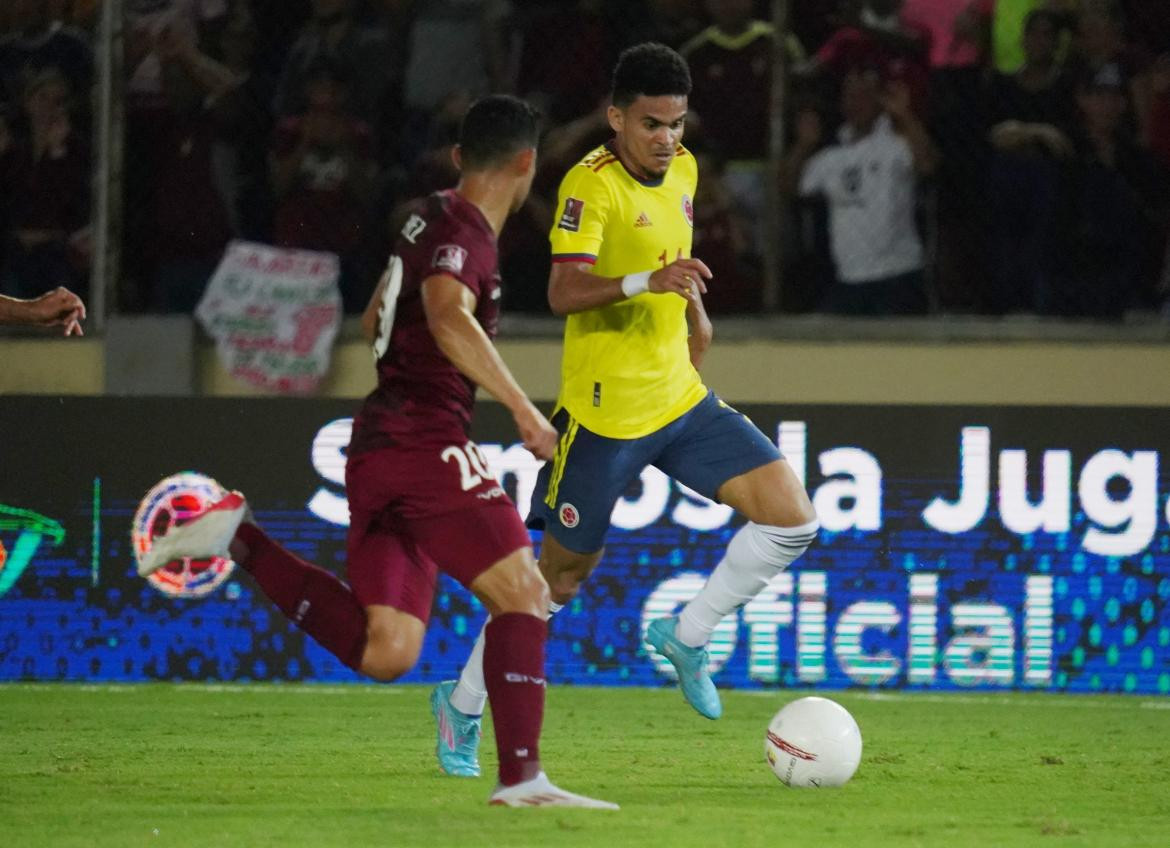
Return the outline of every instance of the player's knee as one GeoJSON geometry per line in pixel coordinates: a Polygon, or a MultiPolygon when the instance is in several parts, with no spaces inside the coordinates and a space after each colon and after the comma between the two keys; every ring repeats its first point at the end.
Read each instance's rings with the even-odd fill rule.
{"type": "Polygon", "coordinates": [[[805,491],[800,491],[795,497],[779,498],[772,498],[760,504],[752,520],[762,526],[781,527],[798,527],[818,522],[816,512],[805,491]]]}
{"type": "Polygon", "coordinates": [[[398,658],[384,657],[367,657],[363,661],[362,672],[368,676],[380,682],[392,682],[403,676],[411,670],[413,663],[402,663],[398,658]]]}
{"type": "Polygon", "coordinates": [[[517,582],[512,603],[516,606],[515,612],[526,612],[543,616],[548,610],[550,598],[550,589],[542,575],[535,569],[529,569],[517,582]]]}
{"type": "Polygon", "coordinates": [[[549,587],[552,600],[561,605],[569,603],[577,594],[581,585],[596,567],[601,557],[601,551],[590,554],[577,554],[562,549],[558,555],[548,556],[546,550],[542,550],[540,569],[549,587]]]}
{"type": "Polygon", "coordinates": [[[473,587],[492,615],[500,615],[510,613],[521,613],[543,616],[547,614],[549,599],[549,587],[533,562],[528,562],[509,563],[506,567],[492,573],[491,580],[477,587],[473,587]]]}
{"type": "Polygon", "coordinates": [[[785,528],[803,527],[809,525],[816,525],[819,530],[819,524],[816,513],[810,505],[797,504],[791,505],[780,511],[774,511],[763,520],[755,519],[755,523],[761,526],[785,528]]]}
{"type": "Polygon", "coordinates": [[[379,681],[388,682],[395,680],[407,673],[414,667],[421,649],[421,644],[416,644],[414,640],[404,634],[391,632],[386,629],[370,627],[367,644],[363,657],[361,671],[365,674],[379,681]]]}
{"type": "Polygon", "coordinates": [[[549,582],[549,592],[551,600],[562,606],[573,600],[578,593],[583,580],[579,575],[571,573],[562,573],[553,577],[549,582]]]}
{"type": "Polygon", "coordinates": [[[797,505],[798,521],[800,525],[816,524],[816,531],[819,531],[819,520],[810,499],[806,496],[797,505]]]}
{"type": "Polygon", "coordinates": [[[819,524],[814,515],[811,520],[796,526],[786,527],[765,525],[749,522],[734,536],[727,552],[737,562],[762,562],[778,570],[786,567],[804,553],[815,540],[819,531],[819,524]]]}

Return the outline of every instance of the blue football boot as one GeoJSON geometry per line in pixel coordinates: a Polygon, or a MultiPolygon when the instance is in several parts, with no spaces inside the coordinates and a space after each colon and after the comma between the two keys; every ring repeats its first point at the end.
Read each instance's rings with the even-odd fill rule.
{"type": "Polygon", "coordinates": [[[675,635],[677,616],[652,621],[649,625],[645,639],[651,646],[672,663],[676,670],[683,695],[695,710],[708,719],[718,719],[722,713],[721,699],[707,669],[708,653],[705,648],[696,648],[685,645],[675,635]]]}
{"type": "Polygon", "coordinates": [[[430,700],[431,708],[437,724],[437,740],[436,753],[441,770],[449,775],[463,777],[477,777],[481,774],[478,760],[478,748],[481,736],[481,716],[472,716],[464,714],[451,705],[449,699],[457,681],[452,680],[439,683],[432,692],[430,700]]]}

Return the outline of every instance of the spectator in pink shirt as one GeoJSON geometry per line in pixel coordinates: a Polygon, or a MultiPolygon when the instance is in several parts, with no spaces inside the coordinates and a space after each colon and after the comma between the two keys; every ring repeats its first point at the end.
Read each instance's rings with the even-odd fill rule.
{"type": "Polygon", "coordinates": [[[971,0],[905,0],[902,10],[902,18],[914,26],[930,32],[930,50],[929,61],[932,68],[969,67],[981,63],[981,47],[971,11],[971,0]]]}

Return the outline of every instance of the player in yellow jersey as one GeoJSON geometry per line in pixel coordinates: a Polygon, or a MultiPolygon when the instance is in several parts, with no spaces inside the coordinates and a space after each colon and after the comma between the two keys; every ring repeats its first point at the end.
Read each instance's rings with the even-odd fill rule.
{"type": "MultiPolygon", "coordinates": [[[[553,262],[548,299],[554,313],[567,316],[560,397],[552,419],[560,434],[553,460],[542,467],[533,496],[529,525],[545,528],[539,564],[551,590],[551,613],[568,603],[600,561],[614,503],[648,464],[702,494],[731,506],[746,518],[701,593],[676,616],[652,622],[645,639],[676,666],[684,696],[705,718],[719,718],[722,704],[707,671],[707,641],[722,618],[753,597],[812,543],[820,526],[805,490],[771,440],[702,385],[696,366],[711,336],[701,297],[712,274],[699,259],[690,257],[697,169],[694,159],[681,144],[691,83],[686,62],[662,44],[642,44],[624,51],[616,66],[608,118],[616,137],[584,158],[563,179],[552,236],[553,262]]],[[[459,681],[439,684],[431,700],[439,728],[438,754],[442,768],[450,774],[477,775],[478,716],[483,707],[482,634],[459,681]]]]}

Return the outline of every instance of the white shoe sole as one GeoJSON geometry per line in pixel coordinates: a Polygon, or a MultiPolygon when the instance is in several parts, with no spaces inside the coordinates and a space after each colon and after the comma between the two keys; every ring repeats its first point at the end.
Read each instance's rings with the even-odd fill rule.
{"type": "Polygon", "coordinates": [[[186,524],[173,529],[164,536],[154,540],[151,548],[140,560],[137,571],[140,577],[147,577],[171,562],[189,557],[204,558],[216,556],[225,557],[229,556],[228,548],[247,510],[247,503],[237,495],[238,505],[231,508],[218,508],[218,504],[186,524]]]}
{"type": "Polygon", "coordinates": [[[488,803],[494,806],[505,806],[514,808],[529,807],[566,807],[611,810],[620,810],[617,804],[579,796],[550,794],[523,796],[504,800],[494,796],[488,803]]]}
{"type": "Polygon", "coordinates": [[[593,809],[617,810],[621,808],[616,804],[571,793],[556,787],[542,771],[537,777],[518,785],[507,787],[498,787],[489,798],[489,805],[515,807],[571,807],[593,809]]]}

